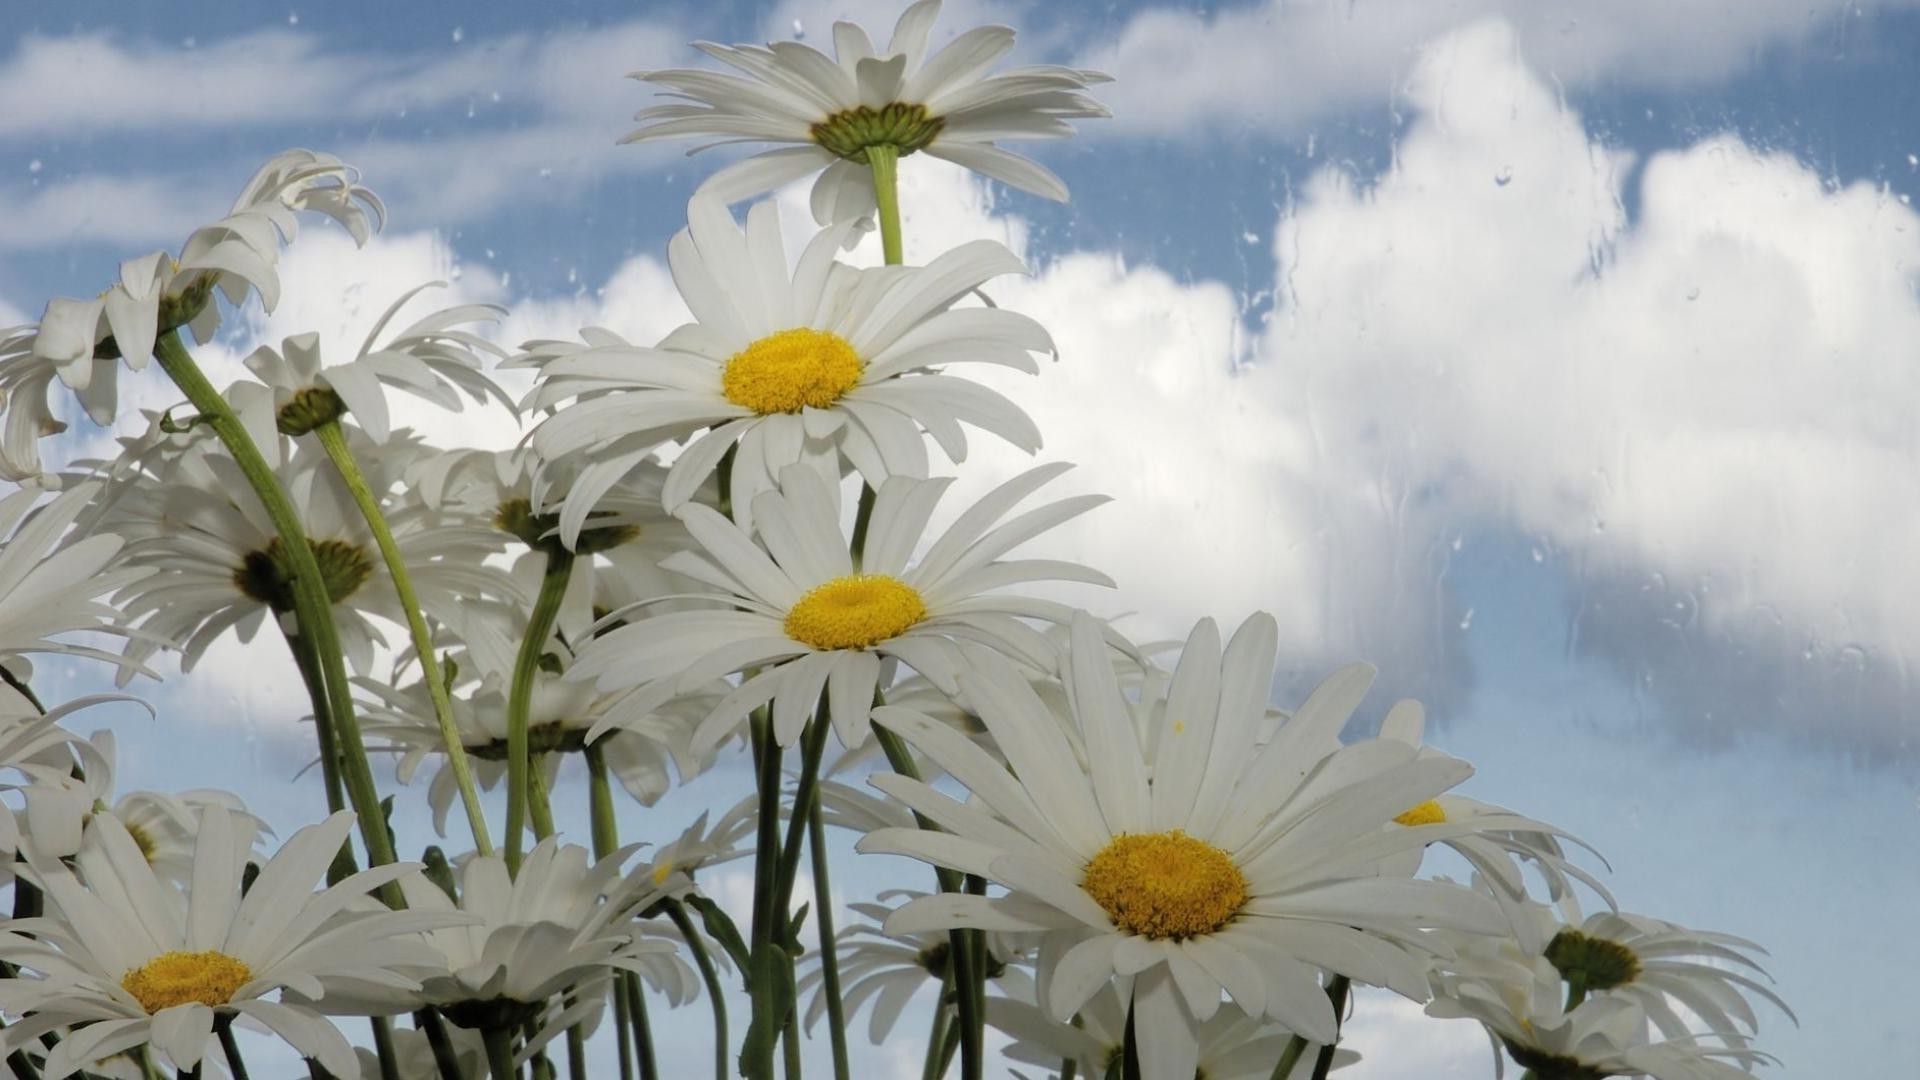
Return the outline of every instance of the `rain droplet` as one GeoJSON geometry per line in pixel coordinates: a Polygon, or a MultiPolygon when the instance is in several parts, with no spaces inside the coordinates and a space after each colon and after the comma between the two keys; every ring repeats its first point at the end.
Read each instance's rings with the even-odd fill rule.
{"type": "Polygon", "coordinates": [[[295,12],[289,12],[287,19],[288,25],[293,26],[297,26],[300,20],[299,15],[295,12]]]}
{"type": "Polygon", "coordinates": [[[1513,171],[1511,166],[1504,166],[1495,174],[1494,178],[1496,185],[1503,187],[1508,185],[1511,181],[1513,177],[1513,171]]]}
{"type": "Polygon", "coordinates": [[[1690,288],[1686,294],[1686,298],[1689,302],[1697,300],[1701,293],[1701,288],[1697,285],[1690,288]]]}
{"type": "Polygon", "coordinates": [[[1909,152],[1907,159],[1911,168],[1920,169],[1920,156],[1909,152]]]}
{"type": "Polygon", "coordinates": [[[792,22],[792,29],[793,37],[797,40],[805,38],[805,29],[803,23],[799,18],[795,18],[792,22]]]}
{"type": "Polygon", "coordinates": [[[1477,609],[1469,608],[1465,613],[1459,624],[1459,629],[1463,631],[1469,631],[1477,609]]]}
{"type": "Polygon", "coordinates": [[[464,28],[460,26],[456,26],[451,33],[451,39],[454,44],[458,44],[462,42],[464,38],[464,28]]]}
{"type": "Polygon", "coordinates": [[[1531,557],[1533,562],[1538,563],[1543,563],[1545,558],[1544,553],[1536,547],[1531,549],[1531,557]]]}
{"type": "Polygon", "coordinates": [[[44,166],[43,162],[39,159],[33,159],[28,165],[28,171],[32,174],[38,174],[43,170],[44,166]]]}

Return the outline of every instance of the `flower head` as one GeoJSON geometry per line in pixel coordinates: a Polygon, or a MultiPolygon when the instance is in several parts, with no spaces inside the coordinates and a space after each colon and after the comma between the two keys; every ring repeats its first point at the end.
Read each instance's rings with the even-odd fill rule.
{"type": "Polygon", "coordinates": [[[960,34],[942,49],[929,50],[929,38],[940,9],[939,0],[922,0],[904,10],[884,51],[877,50],[864,29],[849,22],[834,24],[834,58],[800,42],[729,46],[700,42],[696,47],[747,76],[683,69],[635,72],[633,77],[656,84],[681,101],[650,107],[636,115],[645,125],[622,140],[630,142],[685,135],[797,145],[756,155],[716,172],[700,188],[730,202],[761,194],[823,168],[813,190],[813,211],[822,225],[853,220],[874,210],[875,199],[867,152],[874,146],[887,146],[901,156],[923,151],[1020,189],[1064,202],[1066,186],[1046,168],[994,145],[1001,139],[1069,137],[1074,131],[1068,120],[1109,116],[1084,90],[1109,78],[1099,72],[1051,65],[1022,67],[992,75],[987,72],[1014,46],[1015,32],[1006,26],[983,26],[960,34]]]}

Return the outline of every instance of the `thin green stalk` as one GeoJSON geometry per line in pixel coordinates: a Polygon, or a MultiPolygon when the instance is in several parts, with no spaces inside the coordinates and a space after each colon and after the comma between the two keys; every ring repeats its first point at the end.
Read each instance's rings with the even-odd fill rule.
{"type": "Polygon", "coordinates": [[[1075,1080],[1078,1068],[1078,1060],[1073,1058],[1063,1058],[1062,1062],[1058,1071],[1058,1080],[1075,1080]]]}
{"type": "Polygon", "coordinates": [[[490,1027],[483,1029],[483,1033],[491,1080],[517,1080],[517,1071],[514,1065],[513,1036],[512,1029],[505,1027],[490,1027]]]}
{"type": "MultiPolygon", "coordinates": [[[[984,971],[974,964],[975,948],[973,942],[976,931],[954,929],[949,932],[949,955],[955,976],[957,1025],[960,1031],[969,1033],[969,1037],[960,1040],[963,1080],[982,1080],[984,1075],[983,1036],[977,1039],[971,1033],[984,1031],[984,1019],[979,1006],[984,985],[984,971]]],[[[872,730],[890,765],[896,773],[917,780],[922,778],[907,746],[897,734],[875,724],[872,730]]],[[[935,871],[941,891],[958,893],[964,890],[963,875],[948,868],[936,866],[935,871]]],[[[916,812],[916,821],[921,829],[937,829],[936,825],[916,812]]]]}
{"type": "MultiPolygon", "coordinates": [[[[825,837],[823,808],[817,794],[807,811],[808,837],[815,897],[815,912],[822,968],[822,991],[826,996],[829,1030],[835,1080],[849,1080],[850,1075],[845,1016],[837,954],[837,943],[832,914],[828,856],[825,837]]],[[[827,719],[824,715],[815,721],[826,727],[827,719]]]]}
{"type": "Polygon", "coordinates": [[[1270,1080],[1289,1080],[1308,1044],[1308,1040],[1299,1034],[1294,1034],[1290,1038],[1271,1075],[1270,1080]]]}
{"type": "Polygon", "coordinates": [[[532,759],[527,777],[528,789],[528,813],[536,840],[544,840],[556,832],[550,798],[546,785],[544,765],[545,754],[532,759]]]}
{"type": "Polygon", "coordinates": [[[545,573],[515,664],[508,703],[508,803],[505,840],[506,860],[510,873],[517,874],[522,856],[530,782],[529,716],[533,686],[544,649],[557,617],[571,575],[574,557],[571,551],[555,546],[548,549],[545,573]]]}
{"type": "MultiPolygon", "coordinates": [[[[336,813],[345,807],[345,796],[339,770],[339,758],[332,734],[332,726],[318,719],[325,716],[328,705],[323,677],[319,662],[308,642],[298,634],[283,634],[308,692],[310,704],[316,718],[316,733],[322,769],[323,782],[329,813],[336,813]]],[[[327,870],[328,885],[336,884],[357,871],[357,867],[350,837],[341,844],[327,870]]]]}
{"type": "Polygon", "coordinates": [[[781,1042],[783,1053],[783,1074],[786,1080],[802,1080],[803,1074],[800,1045],[801,1039],[798,1024],[797,1009],[788,1009],[782,1029],[781,1042]]]}
{"type": "Polygon", "coordinates": [[[749,957],[753,969],[748,975],[754,1015],[748,1042],[752,1057],[742,1053],[742,1073],[751,1080],[773,1080],[775,1037],[768,1025],[773,1023],[772,965],[787,958],[773,956],[778,943],[775,921],[784,916],[776,914],[775,902],[778,895],[780,776],[781,749],[774,738],[768,709],[761,708],[750,719],[750,732],[757,769],[758,800],[755,853],[755,886],[749,957]]]}
{"type": "Polygon", "coordinates": [[[881,144],[867,147],[866,154],[873,178],[885,261],[887,265],[899,265],[903,263],[903,253],[897,182],[897,147],[881,144]]]}
{"type": "Polygon", "coordinates": [[[31,706],[38,713],[44,716],[47,710],[44,705],[25,680],[21,679],[4,666],[0,664],[0,680],[20,694],[31,706]]]}
{"type": "Polygon", "coordinates": [[[1334,1012],[1336,1025],[1336,1040],[1321,1047],[1318,1054],[1312,1076],[1312,1080],[1325,1080],[1330,1071],[1338,1040],[1338,1032],[1347,1001],[1350,984],[1348,977],[1344,975],[1335,975],[1329,982],[1327,990],[1334,1012]]]}
{"type": "Polygon", "coordinates": [[[413,1015],[416,1028],[424,1032],[428,1040],[441,1080],[466,1080],[444,1023],[437,1010],[430,1007],[416,1011],[413,1015]]]}
{"type": "Polygon", "coordinates": [[[566,1031],[567,1056],[569,1080],[588,1080],[586,1056],[585,1031],[581,1025],[576,1024],[566,1031]]]}
{"type": "Polygon", "coordinates": [[[955,1025],[948,1028],[943,1041],[936,1076],[944,1077],[949,1068],[961,1041],[959,1027],[955,1025]]]}
{"type": "Polygon", "coordinates": [[[616,981],[613,988],[615,1021],[614,1030],[618,1067],[621,1080],[633,1080],[633,1050],[628,1023],[629,1011],[627,989],[624,981],[616,981]]]}
{"type": "MultiPolygon", "coordinates": [[[[341,758],[344,781],[372,866],[396,861],[354,709],[345,663],[324,581],[295,507],[235,412],[205,376],[181,342],[176,329],[158,337],[153,352],[160,365],[221,440],[256,493],[280,537],[291,571],[291,586],[300,633],[312,642],[323,673],[329,707],[324,720],[316,716],[316,723],[331,723],[341,758]]],[[[397,886],[390,883],[379,891],[390,907],[404,906],[397,886]]]]}
{"type": "Polygon", "coordinates": [[[1569,981],[1567,998],[1563,1009],[1563,1013],[1571,1013],[1586,999],[1586,989],[1583,979],[1576,978],[1569,981]]]}
{"type": "Polygon", "coordinates": [[[454,718],[448,691],[421,606],[396,542],[381,509],[378,496],[371,489],[350,450],[342,427],[336,418],[316,426],[313,431],[355,501],[374,538],[387,567],[419,658],[447,757],[460,793],[477,852],[484,857],[493,855],[493,848],[469,761],[454,718]]]}
{"type": "Polygon", "coordinates": [[[945,1001],[953,985],[952,968],[950,964],[942,974],[940,991],[935,1000],[935,1008],[930,1019],[929,1030],[922,1072],[922,1080],[938,1080],[945,1073],[941,1061],[942,1052],[949,1024],[950,1013],[945,1001]]]}
{"type": "Polygon", "coordinates": [[[224,1055],[228,1063],[233,1080],[249,1080],[248,1072],[232,1030],[231,1017],[224,1022],[215,1023],[215,1030],[224,1055]]]}
{"type": "Polygon", "coordinates": [[[1124,1080],[1141,1080],[1142,1070],[1138,1046],[1134,1010],[1130,1002],[1125,1028],[1122,1057],[1122,1073],[1124,1080]]]}
{"type": "Polygon", "coordinates": [[[869,485],[863,484],[857,507],[855,522],[850,545],[851,565],[854,572],[859,573],[862,569],[864,550],[877,494],[874,488],[869,485]]]}
{"type": "Polygon", "coordinates": [[[376,1057],[382,1080],[401,1080],[397,1054],[393,1043],[391,1018],[384,1016],[369,1017],[375,1043],[376,1057]]]}
{"type": "Polygon", "coordinates": [[[705,985],[712,1009],[715,1041],[715,1080],[727,1080],[730,1074],[728,1060],[728,1019],[718,971],[697,929],[688,915],[683,904],[676,900],[668,900],[665,905],[668,914],[686,941],[705,985]]]}
{"type": "Polygon", "coordinates": [[[638,976],[631,972],[621,972],[620,982],[625,988],[630,1007],[629,1018],[639,1064],[641,1080],[659,1080],[660,1073],[657,1061],[657,1053],[644,996],[644,988],[638,976]]]}

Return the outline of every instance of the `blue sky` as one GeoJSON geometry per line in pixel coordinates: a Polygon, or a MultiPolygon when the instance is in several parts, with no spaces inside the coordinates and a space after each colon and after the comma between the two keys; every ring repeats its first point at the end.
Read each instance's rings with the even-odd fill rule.
{"type": "MultiPolygon", "coordinates": [[[[1064,208],[908,161],[909,256],[982,234],[1008,239],[1039,271],[999,297],[1051,327],[1063,358],[1040,379],[1006,383],[1087,486],[1119,497],[1059,548],[1111,571],[1142,635],[1182,633],[1194,618],[1275,611],[1291,658],[1279,701],[1356,655],[1384,668],[1369,717],[1402,693],[1431,703],[1438,742],[1479,765],[1471,792],[1563,825],[1601,847],[1627,908],[1762,940],[1801,1027],[1767,1016],[1762,1039],[1794,1075],[1877,1077],[1920,1052],[1902,990],[1920,949],[1901,929],[1920,881],[1920,693],[1910,686],[1920,474],[1913,431],[1920,221],[1906,200],[1920,185],[1920,11],[1908,3],[1423,3],[1408,0],[1097,7],[982,0],[949,5],[939,33],[990,20],[1022,28],[1022,57],[1105,67],[1116,117],[1035,153],[1074,189],[1064,208]]],[[[592,321],[655,337],[678,319],[659,263],[693,185],[719,163],[666,146],[615,147],[649,94],[626,71],[697,63],[687,40],[820,39],[840,13],[884,28],[895,4],[254,5],[243,17],[211,3],[37,5],[0,59],[0,319],[33,319],[48,296],[93,293],[121,259],[167,245],[219,214],[256,163],[288,145],[325,149],[360,165],[394,211],[388,236],[363,254],[317,225],[289,250],[287,305],[236,321],[211,363],[301,329],[347,334],[418,279],[456,275],[455,293],[514,307],[504,338],[567,334],[592,321]]],[[[319,805],[311,786],[282,783],[302,763],[297,695],[237,646],[156,690],[162,720],[118,719],[127,785],[235,787],[286,831],[319,805]]],[[[1484,1048],[1370,999],[1357,1036],[1380,1076],[1485,1075],[1484,1048]]],[[[963,487],[1018,467],[1015,454],[983,450],[963,487]]],[[[675,802],[633,831],[665,839],[695,803],[675,802]]],[[[477,419],[434,433],[501,441],[477,419]]],[[[861,870],[842,891],[885,879],[861,870]]]]}

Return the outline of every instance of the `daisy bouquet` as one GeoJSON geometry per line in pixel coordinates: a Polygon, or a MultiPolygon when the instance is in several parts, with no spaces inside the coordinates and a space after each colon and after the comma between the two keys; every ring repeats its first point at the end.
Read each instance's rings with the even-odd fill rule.
{"type": "Polygon", "coordinates": [[[328,216],[364,242],[385,211],[352,168],[325,154],[292,150],[261,167],[228,215],[169,252],[133,258],[94,300],[52,299],[40,323],[0,334],[1,468],[21,487],[0,502],[0,768],[13,798],[0,812],[12,917],[0,925],[0,1054],[17,1077],[250,1076],[247,1053],[273,1039],[318,1078],[640,1077],[854,1075],[855,1041],[923,1040],[923,1077],[1320,1078],[1365,1054],[1342,1037],[1358,983],[1485,1026],[1496,1056],[1543,1080],[1633,1075],[1685,1080],[1740,1076],[1762,1062],[1753,997],[1781,1007],[1745,940],[1622,912],[1571,836],[1546,822],[1456,793],[1472,766],[1425,744],[1419,705],[1395,703],[1372,737],[1351,735],[1374,672],[1362,663],[1331,672],[1302,702],[1274,703],[1279,627],[1265,614],[1145,648],[1084,607],[1113,583],[1097,569],[1022,549],[1107,500],[1055,489],[1069,466],[1043,461],[966,501],[949,490],[974,438],[1039,453],[1043,434],[1016,401],[970,377],[987,364],[1038,375],[1055,347],[1041,318],[995,306],[992,283],[1027,267],[988,239],[905,263],[897,163],[925,153],[1042,197],[1068,198],[1058,178],[1000,143],[1071,135],[1071,121],[1100,117],[1099,73],[1054,65],[996,69],[1015,33],[992,25],[934,40],[937,0],[909,5],[883,46],[850,22],[834,26],[831,55],[799,43],[698,47],[727,67],[638,73],[668,94],[631,137],[776,143],[706,179],[665,254],[692,320],[651,343],[588,327],[569,337],[500,345],[489,305],[426,310],[424,286],[399,296],[358,347],[303,333],[252,350],[239,380],[216,386],[194,354],[238,306],[279,301],[278,259],[304,217],[328,216]],[[115,793],[113,742],[72,732],[73,718],[116,693],[47,706],[31,688],[33,653],[107,665],[123,688],[171,655],[183,673],[226,637],[292,656],[306,688],[326,814],[281,840],[235,796],[215,791],[115,793]],[[156,368],[184,400],[100,458],[49,468],[41,450],[76,404],[97,425],[115,420],[119,378],[156,368]],[[516,450],[433,445],[397,422],[395,391],[440,409],[492,403],[516,450]],[[836,833],[900,877],[842,913],[833,890],[836,833]],[[814,229],[796,247],[773,202],[734,205],[811,174],[814,229]],[[661,1038],[667,1010],[700,1009],[713,1051],[694,1060],[661,1038]],[[704,788],[709,810],[692,823],[659,821],[655,802],[681,786],[704,788]],[[1473,880],[1449,881],[1426,864],[1436,845],[1459,855],[1473,880]],[[554,807],[580,807],[585,836],[563,836],[554,807]],[[421,818],[441,841],[401,857],[421,818]],[[880,264],[847,254],[877,226],[880,264]]]}

